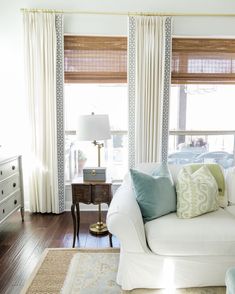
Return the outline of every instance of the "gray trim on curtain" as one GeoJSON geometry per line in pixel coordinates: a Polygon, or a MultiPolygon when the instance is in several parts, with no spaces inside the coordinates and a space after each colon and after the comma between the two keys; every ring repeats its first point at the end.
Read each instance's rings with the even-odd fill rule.
{"type": "Polygon", "coordinates": [[[57,118],[57,153],[58,175],[58,186],[59,208],[59,214],[65,210],[65,191],[64,168],[64,155],[65,157],[64,150],[65,146],[64,145],[64,37],[63,30],[64,26],[63,19],[63,14],[56,14],[55,18],[56,34],[56,46],[57,44],[56,51],[56,96],[57,118]]]}
{"type": "Polygon", "coordinates": [[[169,131],[169,108],[170,96],[171,74],[171,63],[172,41],[172,20],[171,16],[166,18],[165,27],[166,25],[165,32],[165,63],[164,84],[163,105],[162,127],[162,151],[161,149],[162,157],[162,161],[163,163],[167,163],[168,159],[168,153],[169,131]]]}
{"type": "Polygon", "coordinates": [[[136,56],[135,51],[136,43],[136,39],[135,35],[136,31],[136,27],[135,18],[133,17],[129,17],[129,25],[128,48],[128,108],[129,112],[128,123],[128,151],[129,167],[132,168],[135,166],[135,96],[136,64],[136,56]]]}

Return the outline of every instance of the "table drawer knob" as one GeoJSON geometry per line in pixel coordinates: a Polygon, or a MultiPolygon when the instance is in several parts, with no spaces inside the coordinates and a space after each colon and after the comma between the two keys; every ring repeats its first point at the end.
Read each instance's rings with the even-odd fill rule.
{"type": "Polygon", "coordinates": [[[16,183],[13,183],[13,187],[15,188],[16,187],[16,183]]]}
{"type": "Polygon", "coordinates": [[[15,198],[14,202],[15,206],[17,204],[17,200],[15,198]]]}
{"type": "Polygon", "coordinates": [[[2,195],[5,193],[3,192],[5,191],[1,190],[2,195]]]}
{"type": "Polygon", "coordinates": [[[0,175],[3,175],[3,173],[4,172],[0,171],[0,175]]]}
{"type": "Polygon", "coordinates": [[[12,169],[13,170],[15,170],[15,166],[13,164],[12,169]]]}
{"type": "Polygon", "coordinates": [[[3,214],[5,213],[5,209],[2,210],[3,214]]]}

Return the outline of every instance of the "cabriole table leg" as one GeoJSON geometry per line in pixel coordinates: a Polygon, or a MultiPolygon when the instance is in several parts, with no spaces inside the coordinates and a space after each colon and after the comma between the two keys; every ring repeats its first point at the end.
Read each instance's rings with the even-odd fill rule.
{"type": "Polygon", "coordinates": [[[75,245],[76,237],[76,233],[77,229],[76,228],[77,226],[76,221],[75,208],[75,204],[72,204],[71,207],[71,211],[73,222],[74,233],[73,234],[73,246],[72,246],[74,249],[75,245]]]}

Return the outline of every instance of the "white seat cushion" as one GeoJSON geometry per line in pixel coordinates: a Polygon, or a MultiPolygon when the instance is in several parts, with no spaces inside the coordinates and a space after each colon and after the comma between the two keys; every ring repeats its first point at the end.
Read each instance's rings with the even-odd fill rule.
{"type": "Polygon", "coordinates": [[[148,244],[151,250],[155,253],[161,255],[185,256],[202,255],[235,255],[235,217],[220,207],[218,211],[212,212],[190,219],[181,219],[176,216],[176,213],[172,213],[146,223],[145,227],[148,244]]]}
{"type": "Polygon", "coordinates": [[[229,206],[228,205],[225,209],[225,211],[226,211],[233,215],[234,217],[235,215],[235,205],[234,204],[229,206]]]}

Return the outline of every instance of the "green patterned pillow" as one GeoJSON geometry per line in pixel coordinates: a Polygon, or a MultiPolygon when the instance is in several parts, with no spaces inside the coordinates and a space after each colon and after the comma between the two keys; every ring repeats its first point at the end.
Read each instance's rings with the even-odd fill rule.
{"type": "Polygon", "coordinates": [[[208,212],[214,211],[219,208],[219,203],[218,186],[216,181],[209,170],[206,166],[202,166],[201,168],[194,172],[190,166],[184,166],[180,171],[178,177],[178,181],[176,186],[177,196],[177,216],[180,218],[190,218],[204,214],[208,212]]]}
{"type": "Polygon", "coordinates": [[[217,183],[218,187],[219,201],[219,206],[223,208],[227,206],[228,204],[227,194],[225,191],[226,187],[225,186],[225,181],[223,172],[221,166],[216,163],[192,163],[191,165],[190,163],[192,173],[199,169],[200,168],[204,165],[207,167],[215,179],[217,183]]]}

